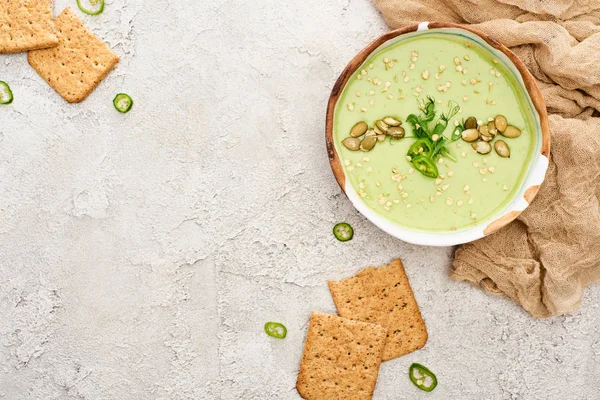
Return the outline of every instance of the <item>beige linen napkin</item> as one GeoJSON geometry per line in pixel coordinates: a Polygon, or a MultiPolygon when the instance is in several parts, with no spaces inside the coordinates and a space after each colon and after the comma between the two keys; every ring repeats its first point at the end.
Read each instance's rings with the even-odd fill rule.
{"type": "Polygon", "coordinates": [[[600,28],[600,0],[373,0],[392,29],[423,21],[441,21],[468,24],[494,37],[507,46],[521,58],[535,77],[545,99],[549,114],[552,144],[550,165],[546,180],[533,204],[513,223],[491,236],[458,248],[451,273],[453,278],[482,286],[488,293],[510,296],[536,318],[564,314],[575,310],[581,302],[583,287],[600,281],[600,117],[600,28]]]}

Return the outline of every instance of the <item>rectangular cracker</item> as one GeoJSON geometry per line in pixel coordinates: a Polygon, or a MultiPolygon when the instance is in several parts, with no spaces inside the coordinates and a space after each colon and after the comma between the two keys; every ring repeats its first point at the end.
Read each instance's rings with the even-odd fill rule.
{"type": "Polygon", "coordinates": [[[382,266],[378,268],[372,267],[363,270],[354,276],[340,281],[329,281],[329,287],[339,315],[346,318],[382,325],[388,329],[386,343],[382,358],[385,361],[410,353],[423,347],[428,339],[426,327],[403,267],[401,260],[397,259],[388,265],[382,266]]]}
{"type": "Polygon", "coordinates": [[[56,26],[58,30],[59,43],[56,47],[47,49],[31,51],[28,55],[29,63],[44,80],[60,95],[69,102],[79,102],[85,99],[118,62],[119,58],[109,47],[86,28],[81,20],[73,14],[70,8],[66,8],[56,19],[56,26]]]}
{"type": "Polygon", "coordinates": [[[314,400],[331,399],[360,400],[371,399],[375,388],[380,364],[382,351],[385,343],[386,329],[378,325],[350,320],[329,314],[314,312],[311,317],[296,387],[298,392],[303,399],[314,400]]]}
{"type": "Polygon", "coordinates": [[[46,48],[56,46],[58,43],[52,10],[52,0],[0,0],[0,54],[16,53],[30,50],[46,48]]]}

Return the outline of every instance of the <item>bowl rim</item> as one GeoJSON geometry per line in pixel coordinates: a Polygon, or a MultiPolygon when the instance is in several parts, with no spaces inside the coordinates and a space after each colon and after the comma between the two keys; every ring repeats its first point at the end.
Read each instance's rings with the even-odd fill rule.
{"type": "Polygon", "coordinates": [[[548,166],[550,154],[550,134],[548,116],[544,100],[534,78],[525,65],[512,51],[491,36],[469,26],[446,22],[421,22],[385,33],[374,40],[358,53],[346,66],[336,81],[332,89],[327,106],[325,139],[330,166],[340,187],[358,211],[377,226],[389,234],[409,243],[432,246],[447,246],[470,242],[491,234],[507,225],[519,216],[535,198],[544,179],[548,166]],[[500,213],[495,219],[486,225],[481,224],[458,232],[435,232],[419,231],[402,227],[381,216],[367,206],[355,192],[355,188],[346,191],[347,179],[333,141],[334,114],[337,103],[349,79],[374,51],[390,40],[402,35],[419,31],[440,29],[449,28],[466,31],[479,37],[493,48],[503,53],[513,64],[521,76],[525,88],[539,118],[542,138],[541,139],[540,153],[532,160],[532,173],[523,183],[522,188],[527,187],[524,191],[521,199],[513,198],[514,207],[500,213]]]}

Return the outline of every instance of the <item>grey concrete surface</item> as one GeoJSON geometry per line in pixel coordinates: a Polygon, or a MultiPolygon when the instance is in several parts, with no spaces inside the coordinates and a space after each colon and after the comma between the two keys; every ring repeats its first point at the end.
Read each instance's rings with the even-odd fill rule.
{"type": "MultiPolygon", "coordinates": [[[[581,310],[570,316],[534,321],[515,304],[447,278],[453,249],[414,247],[387,236],[355,212],[336,185],[327,162],[323,138],[325,106],[331,86],[348,59],[387,27],[369,1],[186,0],[145,2],[108,0],[104,14],[83,20],[121,56],[121,63],[83,104],[68,105],[28,67],[25,55],[0,56],[0,79],[10,83],[16,100],[9,106],[0,106],[0,399],[296,399],[295,380],[310,312],[316,310],[335,312],[325,281],[347,276],[366,266],[403,258],[431,337],[424,350],[383,364],[374,399],[600,399],[600,286],[586,290],[581,310]],[[407,379],[407,368],[414,360],[429,366],[439,376],[439,386],[431,395],[418,392],[407,379]],[[355,225],[354,241],[340,244],[331,235],[332,224],[345,220],[355,225]],[[262,332],[263,323],[271,320],[285,322],[290,332],[285,340],[273,340],[262,332]],[[125,116],[113,110],[112,97],[123,90],[135,99],[134,109],[125,116]]],[[[75,4],[74,0],[56,0],[55,13],[75,4]]]]}

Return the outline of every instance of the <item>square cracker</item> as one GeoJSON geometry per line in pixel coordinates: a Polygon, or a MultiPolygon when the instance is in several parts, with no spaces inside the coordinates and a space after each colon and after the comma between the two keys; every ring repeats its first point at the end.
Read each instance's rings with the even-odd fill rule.
{"type": "Polygon", "coordinates": [[[0,0],[0,54],[14,53],[56,46],[58,43],[52,10],[52,0],[0,0]]]}
{"type": "Polygon", "coordinates": [[[79,102],[85,99],[118,62],[119,58],[109,47],[86,28],[81,20],[74,15],[70,8],[66,8],[56,19],[56,24],[58,31],[59,45],[53,48],[31,51],[28,55],[29,64],[34,68],[39,75],[47,81],[50,86],[68,102],[79,102]]]}
{"type": "Polygon", "coordinates": [[[375,388],[386,335],[386,328],[378,325],[350,320],[333,315],[315,312],[311,317],[296,387],[301,397],[310,400],[334,399],[355,400],[371,399],[375,388]]]}
{"type": "Polygon", "coordinates": [[[401,260],[398,259],[387,265],[378,268],[370,267],[353,276],[340,281],[329,281],[329,287],[339,315],[346,318],[382,325],[388,329],[386,343],[382,358],[385,361],[410,353],[423,347],[428,339],[426,327],[403,267],[401,260]]]}

